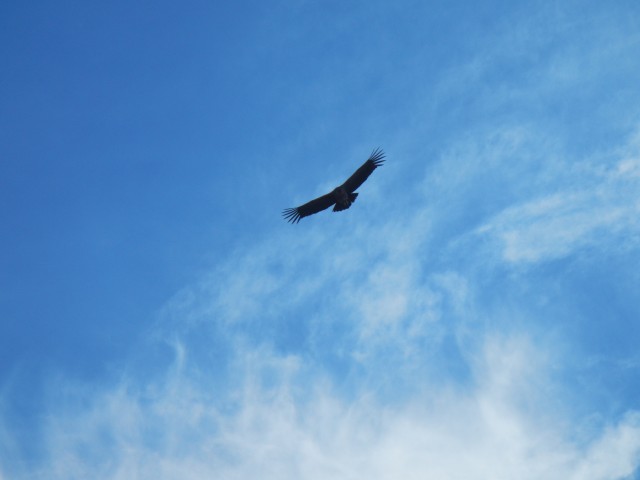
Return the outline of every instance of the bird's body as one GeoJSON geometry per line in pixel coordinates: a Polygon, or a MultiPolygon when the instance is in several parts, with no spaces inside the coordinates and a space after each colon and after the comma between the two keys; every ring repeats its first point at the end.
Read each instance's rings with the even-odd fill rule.
{"type": "Polygon", "coordinates": [[[299,222],[301,218],[314,214],[333,206],[333,212],[342,211],[348,209],[356,199],[359,194],[354,191],[360,187],[376,168],[383,164],[385,155],[382,150],[376,149],[360,168],[359,168],[341,185],[337,187],[331,192],[298,207],[285,209],[282,215],[290,222],[295,223],[299,222]]]}
{"type": "Polygon", "coordinates": [[[335,200],[333,211],[341,211],[349,208],[355,200],[358,195],[357,193],[350,193],[342,186],[341,186],[334,189],[332,193],[335,200]]]}

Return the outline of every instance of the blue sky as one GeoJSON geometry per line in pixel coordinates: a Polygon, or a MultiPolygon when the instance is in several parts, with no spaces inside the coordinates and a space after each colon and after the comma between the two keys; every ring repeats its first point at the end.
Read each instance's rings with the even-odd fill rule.
{"type": "Polygon", "coordinates": [[[640,7],[636,2],[302,1],[244,2],[4,2],[0,7],[0,415],[0,479],[316,478],[640,479],[640,305],[636,297],[640,279],[640,7]],[[379,145],[388,159],[360,189],[358,201],[345,213],[324,212],[292,226],[281,219],[281,209],[299,205],[341,183],[379,145]]]}

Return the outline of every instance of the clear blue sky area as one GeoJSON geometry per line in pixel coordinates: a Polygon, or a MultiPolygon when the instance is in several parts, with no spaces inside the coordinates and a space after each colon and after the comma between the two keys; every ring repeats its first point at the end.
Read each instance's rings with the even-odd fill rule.
{"type": "Polygon", "coordinates": [[[357,479],[437,478],[494,479],[640,479],[640,3],[633,1],[356,1],[2,2],[0,15],[0,479],[357,479]],[[300,205],[340,185],[379,146],[388,158],[359,189],[355,204],[343,213],[327,210],[291,226],[281,216],[282,209],[300,205]]]}

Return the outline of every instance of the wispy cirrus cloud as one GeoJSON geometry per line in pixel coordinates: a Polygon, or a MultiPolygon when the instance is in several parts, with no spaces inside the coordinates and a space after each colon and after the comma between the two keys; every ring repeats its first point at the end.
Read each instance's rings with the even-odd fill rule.
{"type": "Polygon", "coordinates": [[[634,142],[611,163],[605,160],[599,163],[589,163],[587,168],[575,169],[563,185],[556,186],[555,191],[507,208],[497,214],[477,230],[477,235],[492,237],[501,244],[501,253],[504,260],[513,263],[528,263],[559,258],[588,247],[606,244],[608,248],[636,248],[640,232],[640,181],[638,177],[640,166],[640,155],[634,142]]]}
{"type": "Polygon", "coordinates": [[[282,356],[268,349],[240,350],[233,367],[237,381],[231,390],[222,394],[210,388],[201,376],[196,382],[189,371],[188,352],[159,382],[146,384],[144,388],[125,382],[90,396],[88,407],[62,409],[48,420],[45,431],[48,460],[45,468],[33,478],[200,478],[207,477],[242,478],[326,478],[327,474],[339,479],[441,476],[447,478],[544,478],[609,479],[628,477],[640,463],[640,415],[632,413],[589,434],[565,419],[561,386],[555,381],[544,353],[528,337],[487,337],[472,362],[473,380],[469,388],[433,387],[426,382],[422,394],[389,404],[366,388],[357,390],[356,395],[345,397],[325,375],[306,377],[312,364],[297,356],[282,356]]]}

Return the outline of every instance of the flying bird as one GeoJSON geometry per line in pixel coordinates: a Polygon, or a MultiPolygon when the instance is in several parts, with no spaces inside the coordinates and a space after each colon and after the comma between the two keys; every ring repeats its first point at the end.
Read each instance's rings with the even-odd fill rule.
{"type": "Polygon", "coordinates": [[[347,210],[356,199],[359,194],[354,192],[362,185],[375,169],[384,163],[385,154],[381,149],[377,148],[372,153],[368,159],[341,185],[335,188],[333,191],[295,208],[288,208],[283,211],[283,215],[286,220],[292,223],[297,223],[304,217],[315,214],[332,206],[334,212],[347,210]]]}

